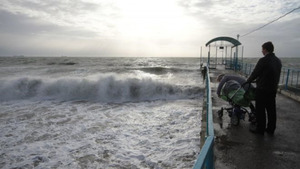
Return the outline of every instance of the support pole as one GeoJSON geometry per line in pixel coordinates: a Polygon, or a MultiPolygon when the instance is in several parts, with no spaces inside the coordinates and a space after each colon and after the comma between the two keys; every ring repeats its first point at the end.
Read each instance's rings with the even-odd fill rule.
{"type": "Polygon", "coordinates": [[[202,68],[203,63],[202,52],[202,45],[200,48],[200,71],[202,68]]]}
{"type": "Polygon", "coordinates": [[[242,46],[242,51],[241,62],[241,66],[242,66],[241,68],[243,71],[244,67],[243,56],[244,50],[244,46],[242,46]]]}
{"type": "Polygon", "coordinates": [[[221,64],[224,64],[224,47],[222,50],[222,55],[221,64]]]}
{"type": "Polygon", "coordinates": [[[288,90],[288,85],[289,79],[290,69],[288,69],[287,74],[285,86],[285,90],[288,90]]]}
{"type": "Polygon", "coordinates": [[[210,45],[209,45],[208,58],[207,64],[207,68],[209,68],[210,60],[210,45]]]}
{"type": "Polygon", "coordinates": [[[203,63],[202,51],[202,47],[201,45],[200,53],[200,57],[202,60],[203,63]]]}
{"type": "Polygon", "coordinates": [[[216,52],[215,63],[215,67],[216,69],[217,61],[217,48],[218,48],[216,44],[216,52]]]}
{"type": "MultiPolygon", "coordinates": [[[[238,65],[238,46],[236,46],[236,52],[235,57],[236,55],[235,62],[235,71],[237,71],[238,65]]],[[[237,40],[239,40],[239,36],[241,35],[237,34],[237,40]]]]}
{"type": "Polygon", "coordinates": [[[227,50],[227,46],[226,45],[225,52],[225,64],[227,64],[227,52],[228,54],[227,50]]]}
{"type": "Polygon", "coordinates": [[[233,63],[232,54],[232,47],[231,47],[230,60],[230,69],[234,68],[233,67],[233,63]]]}

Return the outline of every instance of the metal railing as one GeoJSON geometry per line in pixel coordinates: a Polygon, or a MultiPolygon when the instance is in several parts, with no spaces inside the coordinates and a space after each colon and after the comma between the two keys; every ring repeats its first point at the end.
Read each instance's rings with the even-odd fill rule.
{"type": "MultiPolygon", "coordinates": [[[[300,69],[282,67],[281,72],[279,84],[279,87],[282,89],[294,92],[298,94],[300,94],[300,69]]],[[[238,63],[241,65],[241,69],[240,70],[244,75],[249,76],[252,72],[255,67],[255,65],[254,64],[244,63],[238,63]]]]}
{"type": "Polygon", "coordinates": [[[206,133],[206,139],[204,144],[201,149],[200,153],[194,165],[193,169],[203,169],[204,167],[207,169],[214,169],[214,153],[213,149],[214,145],[214,137],[213,118],[212,106],[211,91],[210,82],[209,69],[207,69],[206,76],[206,89],[207,93],[206,104],[206,116],[207,120],[206,133]]]}
{"type": "Polygon", "coordinates": [[[299,93],[300,91],[300,83],[299,85],[300,77],[300,69],[287,68],[283,67],[281,71],[281,75],[280,84],[282,84],[285,90],[291,90],[291,91],[299,93]]]}

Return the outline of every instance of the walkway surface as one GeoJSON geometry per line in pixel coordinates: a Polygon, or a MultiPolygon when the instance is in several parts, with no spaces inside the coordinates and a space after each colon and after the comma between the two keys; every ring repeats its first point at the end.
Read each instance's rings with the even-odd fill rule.
{"type": "Polygon", "coordinates": [[[254,134],[249,131],[249,126],[248,117],[246,117],[245,121],[241,121],[240,126],[234,126],[230,124],[230,119],[226,111],[221,119],[218,117],[217,112],[221,107],[229,107],[228,103],[217,97],[216,92],[218,84],[216,81],[217,76],[222,73],[229,73],[234,74],[234,72],[225,69],[221,65],[214,69],[210,69],[213,109],[215,136],[215,168],[218,169],[300,169],[300,103],[281,94],[278,94],[276,98],[277,106],[277,127],[274,136],[270,136],[266,132],[264,136],[254,134]]]}

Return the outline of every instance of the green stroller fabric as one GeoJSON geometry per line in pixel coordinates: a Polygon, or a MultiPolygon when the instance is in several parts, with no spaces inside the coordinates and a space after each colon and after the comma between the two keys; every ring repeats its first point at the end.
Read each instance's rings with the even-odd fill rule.
{"type": "Polygon", "coordinates": [[[249,90],[245,91],[238,82],[237,82],[233,80],[228,80],[224,85],[221,91],[221,95],[220,96],[223,100],[228,101],[230,101],[237,105],[245,107],[249,107],[251,100],[254,100],[255,96],[254,92],[254,88],[250,88],[249,90]]]}

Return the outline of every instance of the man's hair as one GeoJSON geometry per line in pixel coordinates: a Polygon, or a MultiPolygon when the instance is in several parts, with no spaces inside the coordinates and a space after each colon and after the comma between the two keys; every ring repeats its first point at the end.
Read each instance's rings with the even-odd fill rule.
{"type": "Polygon", "coordinates": [[[263,49],[266,49],[269,53],[273,53],[274,49],[274,47],[271,41],[264,43],[262,46],[263,49]]]}

